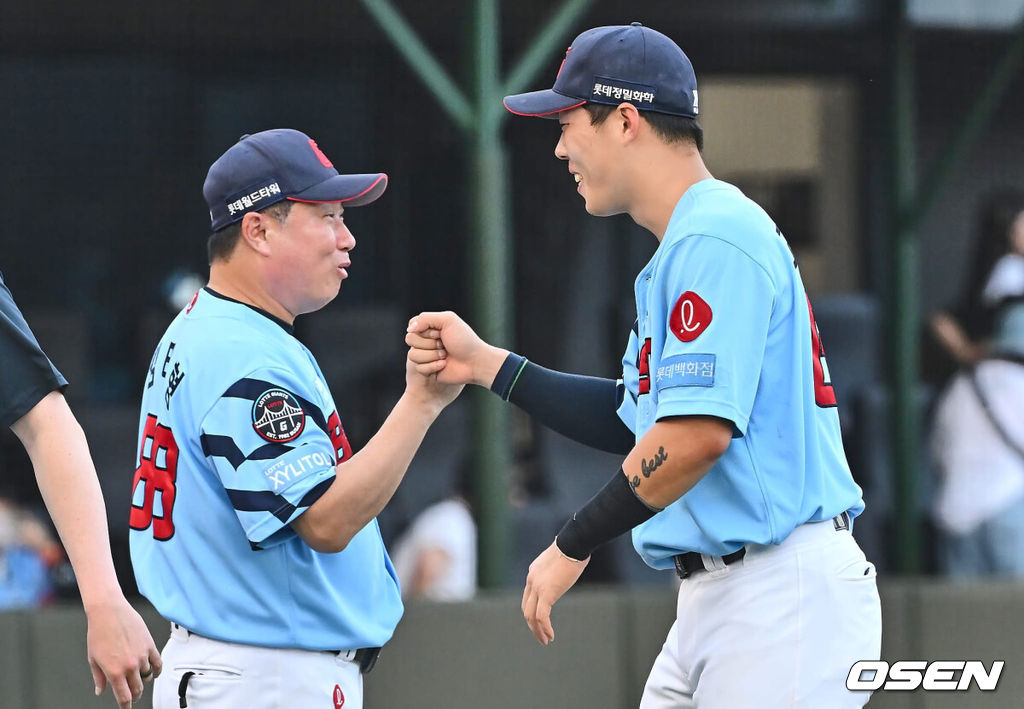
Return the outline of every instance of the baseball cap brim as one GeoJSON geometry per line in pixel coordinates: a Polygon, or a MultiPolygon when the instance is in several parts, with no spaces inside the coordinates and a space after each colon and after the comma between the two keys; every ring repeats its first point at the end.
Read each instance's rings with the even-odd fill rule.
{"type": "Polygon", "coordinates": [[[514,114],[522,116],[539,117],[553,117],[558,113],[581,106],[586,103],[586,100],[563,95],[551,89],[507,96],[503,100],[505,108],[514,114]]]}
{"type": "Polygon", "coordinates": [[[386,174],[379,173],[375,174],[339,174],[298,193],[288,196],[289,200],[314,203],[340,202],[349,207],[356,207],[368,204],[379,198],[386,190],[388,179],[386,174]]]}

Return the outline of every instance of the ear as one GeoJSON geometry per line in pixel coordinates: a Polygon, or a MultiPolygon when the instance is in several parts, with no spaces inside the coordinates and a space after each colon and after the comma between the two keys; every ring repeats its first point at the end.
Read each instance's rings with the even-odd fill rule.
{"type": "Polygon", "coordinates": [[[625,142],[630,142],[636,139],[639,134],[642,119],[637,109],[632,103],[624,102],[617,107],[613,117],[617,122],[621,135],[625,142]]]}
{"type": "Polygon", "coordinates": [[[274,220],[270,216],[254,212],[250,212],[245,214],[241,223],[241,231],[240,240],[248,247],[260,254],[266,256],[270,254],[269,243],[267,236],[267,229],[274,220]]]}

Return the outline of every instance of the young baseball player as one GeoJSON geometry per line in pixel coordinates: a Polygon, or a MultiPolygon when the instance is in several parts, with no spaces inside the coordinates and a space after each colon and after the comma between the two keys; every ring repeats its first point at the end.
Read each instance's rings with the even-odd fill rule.
{"type": "Polygon", "coordinates": [[[291,334],[295,316],[317,310],[335,298],[348,273],[356,241],[344,222],[345,209],[369,204],[384,192],[388,178],[382,174],[341,175],[313,140],[298,131],[281,129],[244,136],[211,165],[204,187],[214,232],[209,241],[210,281],[174,319],[157,347],[144,385],[130,522],[132,559],[139,588],[173,627],[163,654],[165,672],[155,685],[155,709],[186,707],[328,707],[358,709],[362,706],[362,680],[402,615],[399,587],[375,519],[400,482],[429,425],[461,389],[420,375],[408,364],[405,392],[376,435],[354,455],[314,355],[291,334]]]}
{"type": "Polygon", "coordinates": [[[0,409],[0,425],[10,427],[26,448],[34,469],[39,488],[73,566],[88,621],[87,642],[88,656],[97,696],[109,685],[121,709],[127,709],[143,693],[143,682],[160,673],[161,663],[154,643],[141,617],[129,604],[118,585],[112,560],[102,494],[83,431],[62,394],[68,383],[43,352],[0,275],[0,409]]]}
{"type": "Polygon", "coordinates": [[[594,548],[631,529],[636,550],[652,568],[674,570],[681,578],[676,621],[651,672],[640,704],[643,709],[695,707],[702,709],[860,707],[869,697],[844,688],[853,662],[879,657],[881,620],[874,570],[851,535],[852,522],[864,505],[844,458],[834,395],[809,303],[787,242],[770,218],[736,188],[713,178],[703,163],[696,80],[690,61],[673,41],[654,30],[635,24],[591,29],[575,39],[550,90],[506,97],[505,106],[515,114],[557,119],[561,133],[554,154],[565,162],[589,213],[599,216],[627,213],[660,241],[658,249],[634,282],[637,312],[618,381],[556,373],[482,341],[453,313],[424,313],[411,320],[407,342],[421,372],[437,373],[440,380],[484,385],[570,438],[626,456],[605,487],[567,521],[553,543],[531,564],[521,607],[532,632],[544,645],[554,639],[551,606],[577,581],[594,548]]]}

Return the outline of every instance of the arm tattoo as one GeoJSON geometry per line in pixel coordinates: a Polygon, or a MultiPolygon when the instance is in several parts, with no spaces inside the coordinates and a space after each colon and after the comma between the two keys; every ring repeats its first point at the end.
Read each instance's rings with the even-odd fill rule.
{"type": "MultiPolygon", "coordinates": [[[[661,466],[668,457],[668,455],[663,446],[659,446],[659,450],[652,459],[649,460],[642,458],[641,465],[641,473],[644,479],[649,478],[657,468],[661,466]]],[[[631,485],[634,490],[638,488],[641,482],[641,476],[634,475],[631,481],[631,485]]]]}

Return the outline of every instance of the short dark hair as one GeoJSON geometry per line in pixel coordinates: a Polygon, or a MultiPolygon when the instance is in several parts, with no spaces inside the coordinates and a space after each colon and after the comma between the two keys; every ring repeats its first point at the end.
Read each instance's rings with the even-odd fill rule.
{"type": "MultiPolygon", "coordinates": [[[[215,232],[209,237],[207,246],[208,252],[208,259],[210,264],[217,260],[227,261],[233,252],[241,234],[241,220],[230,224],[215,232]]],[[[262,214],[267,214],[282,223],[288,218],[293,202],[287,199],[257,211],[262,214]]]]}
{"type": "MultiPolygon", "coordinates": [[[[666,114],[649,111],[640,111],[640,115],[646,120],[660,137],[668,143],[681,142],[689,142],[695,145],[698,151],[703,151],[703,131],[698,121],[694,118],[666,114]]],[[[598,125],[603,123],[617,106],[588,102],[582,107],[589,113],[591,125],[598,125]]]]}

